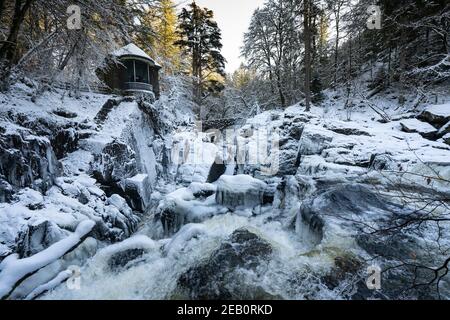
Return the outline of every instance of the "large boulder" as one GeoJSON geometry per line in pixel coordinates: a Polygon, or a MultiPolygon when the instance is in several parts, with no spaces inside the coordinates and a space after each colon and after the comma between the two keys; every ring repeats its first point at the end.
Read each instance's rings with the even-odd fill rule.
{"type": "Polygon", "coordinates": [[[268,242],[246,229],[238,229],[216,250],[215,250],[207,260],[187,270],[178,280],[178,295],[185,298],[197,300],[198,299],[207,299],[211,300],[222,299],[270,299],[274,297],[265,291],[255,283],[251,284],[243,281],[239,276],[240,270],[250,270],[257,273],[258,268],[268,261],[273,251],[272,246],[268,242]]]}
{"type": "Polygon", "coordinates": [[[116,184],[125,179],[135,176],[137,173],[137,167],[135,153],[128,145],[118,140],[115,140],[105,146],[101,154],[95,156],[93,166],[93,173],[97,180],[104,184],[109,185],[116,184]]]}
{"type": "Polygon", "coordinates": [[[436,139],[438,130],[434,127],[428,123],[420,121],[416,119],[405,119],[407,120],[402,120],[400,123],[401,126],[403,131],[409,133],[417,133],[421,135],[423,137],[429,139],[436,139]]]}
{"type": "Polygon", "coordinates": [[[149,179],[148,175],[144,174],[139,174],[133,177],[128,178],[122,183],[123,193],[127,196],[128,202],[132,209],[143,212],[149,204],[152,188],[149,179]]]}

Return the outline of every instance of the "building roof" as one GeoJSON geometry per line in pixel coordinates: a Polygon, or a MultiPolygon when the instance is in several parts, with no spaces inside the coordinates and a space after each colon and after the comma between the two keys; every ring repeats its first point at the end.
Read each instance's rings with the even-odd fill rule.
{"type": "Polygon", "coordinates": [[[131,43],[113,52],[112,55],[117,56],[115,57],[132,56],[142,58],[150,61],[155,64],[155,66],[161,67],[160,65],[153,60],[150,56],[137,46],[135,44],[131,43]]]}

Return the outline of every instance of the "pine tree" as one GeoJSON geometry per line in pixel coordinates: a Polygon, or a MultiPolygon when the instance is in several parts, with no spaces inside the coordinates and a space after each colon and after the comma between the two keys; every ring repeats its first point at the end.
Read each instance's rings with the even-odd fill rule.
{"type": "Polygon", "coordinates": [[[220,51],[222,47],[221,38],[221,32],[217,24],[213,19],[214,15],[212,11],[206,8],[201,8],[194,2],[190,4],[188,9],[184,8],[178,17],[179,21],[178,32],[180,39],[176,43],[183,51],[190,56],[191,62],[191,74],[194,78],[194,98],[199,105],[202,99],[207,91],[212,92],[220,91],[223,87],[221,84],[220,77],[224,76],[225,60],[220,51]]]}

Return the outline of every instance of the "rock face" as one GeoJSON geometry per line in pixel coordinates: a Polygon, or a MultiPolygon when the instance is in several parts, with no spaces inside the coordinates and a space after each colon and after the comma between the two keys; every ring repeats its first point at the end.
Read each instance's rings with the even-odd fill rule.
{"type": "Polygon", "coordinates": [[[450,121],[450,104],[445,104],[447,105],[434,105],[427,108],[418,116],[418,119],[427,122],[431,124],[437,128],[440,128],[450,121]]]}
{"type": "Polygon", "coordinates": [[[67,129],[62,129],[56,133],[56,135],[51,139],[51,143],[54,151],[58,159],[64,158],[67,154],[75,151],[78,146],[78,142],[80,138],[78,132],[72,128],[67,129]]]}
{"type": "Polygon", "coordinates": [[[280,146],[279,166],[277,174],[278,176],[291,175],[295,175],[299,165],[301,153],[299,151],[299,140],[301,139],[303,132],[305,126],[301,123],[292,123],[289,125],[283,125],[283,132],[281,135],[280,146]]]}
{"type": "Polygon", "coordinates": [[[428,123],[420,121],[416,119],[407,119],[400,122],[403,131],[409,133],[418,133],[425,138],[430,139],[436,139],[437,135],[437,129],[428,123]]]}
{"type": "Polygon", "coordinates": [[[8,202],[12,199],[13,191],[13,190],[10,184],[6,181],[2,179],[0,179],[0,203],[4,202],[8,202]]]}
{"type": "Polygon", "coordinates": [[[250,270],[254,271],[269,258],[273,250],[270,244],[255,234],[245,229],[238,229],[204,262],[196,266],[191,268],[178,279],[178,286],[182,293],[190,299],[208,299],[212,300],[223,299],[268,299],[273,298],[257,286],[249,288],[247,284],[238,282],[236,275],[239,269],[250,270]]]}
{"type": "Polygon", "coordinates": [[[302,136],[300,140],[300,151],[299,149],[300,154],[304,156],[313,155],[317,155],[322,153],[322,151],[329,147],[330,144],[333,139],[333,136],[331,132],[326,130],[322,130],[315,128],[311,128],[307,127],[303,132],[302,136]]]}
{"type": "Polygon", "coordinates": [[[122,183],[122,187],[123,191],[130,203],[131,207],[135,210],[140,211],[144,211],[148,204],[146,199],[150,199],[151,185],[148,176],[144,174],[140,174],[133,177],[127,179],[122,183]]]}
{"type": "Polygon", "coordinates": [[[53,244],[61,240],[67,236],[67,233],[60,229],[55,223],[48,221],[44,221],[37,224],[30,225],[24,230],[19,234],[17,241],[17,247],[16,251],[19,255],[20,258],[24,258],[32,256],[47,248],[53,244]]]}
{"type": "Polygon", "coordinates": [[[26,130],[0,134],[0,177],[4,177],[4,180],[14,188],[34,187],[44,191],[54,184],[55,178],[59,176],[62,170],[61,165],[57,159],[49,140],[45,138],[32,135],[26,130]]]}
{"type": "Polygon", "coordinates": [[[215,161],[212,165],[209,173],[207,179],[207,183],[213,183],[217,181],[226,171],[226,165],[222,162],[218,161],[220,162],[215,161]]]}

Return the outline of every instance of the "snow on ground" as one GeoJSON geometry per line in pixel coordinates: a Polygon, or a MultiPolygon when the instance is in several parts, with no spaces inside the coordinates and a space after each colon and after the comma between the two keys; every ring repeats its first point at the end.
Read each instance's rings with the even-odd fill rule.
{"type": "MultiPolygon", "coordinates": [[[[325,250],[356,250],[356,244],[339,230],[335,229],[316,253],[310,251],[316,240],[292,231],[292,217],[298,214],[304,190],[300,186],[314,188],[313,178],[324,178],[343,181],[351,176],[359,177],[370,176],[373,169],[381,164],[388,175],[392,172],[409,172],[411,179],[426,186],[429,182],[422,175],[439,174],[444,180],[431,186],[449,191],[450,185],[444,179],[450,179],[450,147],[443,140],[431,141],[420,135],[436,131],[432,126],[394,111],[395,103],[386,98],[377,105],[396,120],[388,123],[381,123],[378,116],[368,108],[353,108],[351,114],[342,108],[342,100],[337,99],[334,106],[331,100],[323,107],[313,107],[312,113],[305,113],[303,107],[296,105],[282,111],[276,110],[264,112],[249,120],[243,128],[232,131],[242,143],[248,143],[247,154],[259,145],[252,133],[254,128],[268,128],[267,132],[279,132],[290,126],[302,128],[299,140],[289,139],[287,153],[302,154],[296,174],[290,177],[263,177],[264,182],[248,175],[232,176],[241,166],[227,165],[227,174],[213,184],[205,183],[212,164],[223,149],[224,139],[219,139],[213,142],[210,135],[197,132],[191,127],[180,127],[178,132],[157,143],[171,151],[170,182],[158,181],[164,186],[152,194],[156,206],[149,216],[145,218],[137,236],[100,250],[84,267],[82,275],[85,284],[81,291],[69,292],[61,285],[44,298],[165,298],[174,289],[179,275],[191,266],[204,259],[238,228],[245,227],[270,243],[275,249],[275,256],[265,277],[259,280],[266,290],[287,298],[305,298],[309,289],[303,288],[306,292],[286,292],[293,271],[306,276],[312,271],[327,270],[332,266],[335,253],[331,254],[325,250]],[[140,262],[118,273],[111,272],[107,267],[111,257],[118,253],[143,248],[146,252],[140,262]],[[276,192],[274,202],[277,208],[261,205],[263,194],[270,184],[278,183],[285,178],[285,186],[283,198],[276,192]],[[158,215],[166,217],[168,223],[178,224],[174,234],[167,240],[154,231],[158,215]],[[405,133],[403,124],[415,129],[405,133]]],[[[108,198],[88,174],[93,154],[100,153],[105,144],[115,139],[134,139],[133,145],[139,152],[141,172],[127,181],[143,189],[146,180],[157,181],[155,166],[161,159],[154,152],[154,133],[143,119],[135,102],[124,102],[110,112],[104,124],[90,129],[92,136],[82,140],[81,148],[63,158],[64,176],[56,179],[56,185],[43,194],[30,189],[24,189],[8,204],[0,204],[0,254],[13,248],[18,235],[24,227],[47,220],[64,229],[66,242],[73,241],[72,230],[76,235],[84,220],[107,224],[106,230],[115,231],[124,238],[132,236],[137,223],[124,199],[116,194],[108,198]]],[[[1,113],[14,110],[42,118],[56,117],[52,112],[56,109],[75,112],[77,122],[91,122],[109,96],[89,94],[78,100],[56,93],[47,93],[34,104],[29,101],[31,92],[25,85],[17,85],[12,97],[0,96],[1,113]]],[[[17,260],[12,256],[4,260],[0,268],[9,272],[0,272],[1,293],[9,291],[12,283],[31,266],[38,268],[40,263],[27,264],[27,268],[20,267],[21,261],[33,258],[48,262],[57,256],[52,248],[61,246],[59,240],[38,256],[17,260]],[[10,271],[15,262],[19,267],[15,272],[10,271]]],[[[27,291],[25,296],[32,298],[56,286],[68,276],[68,272],[58,269],[50,278],[27,291]]],[[[339,297],[338,293],[321,290],[320,298],[339,297]]],[[[8,122],[7,130],[16,131],[18,127],[8,122]]],[[[435,112],[440,112],[442,108],[430,107],[435,112]]],[[[274,133],[271,138],[278,139],[274,133]]]]}

